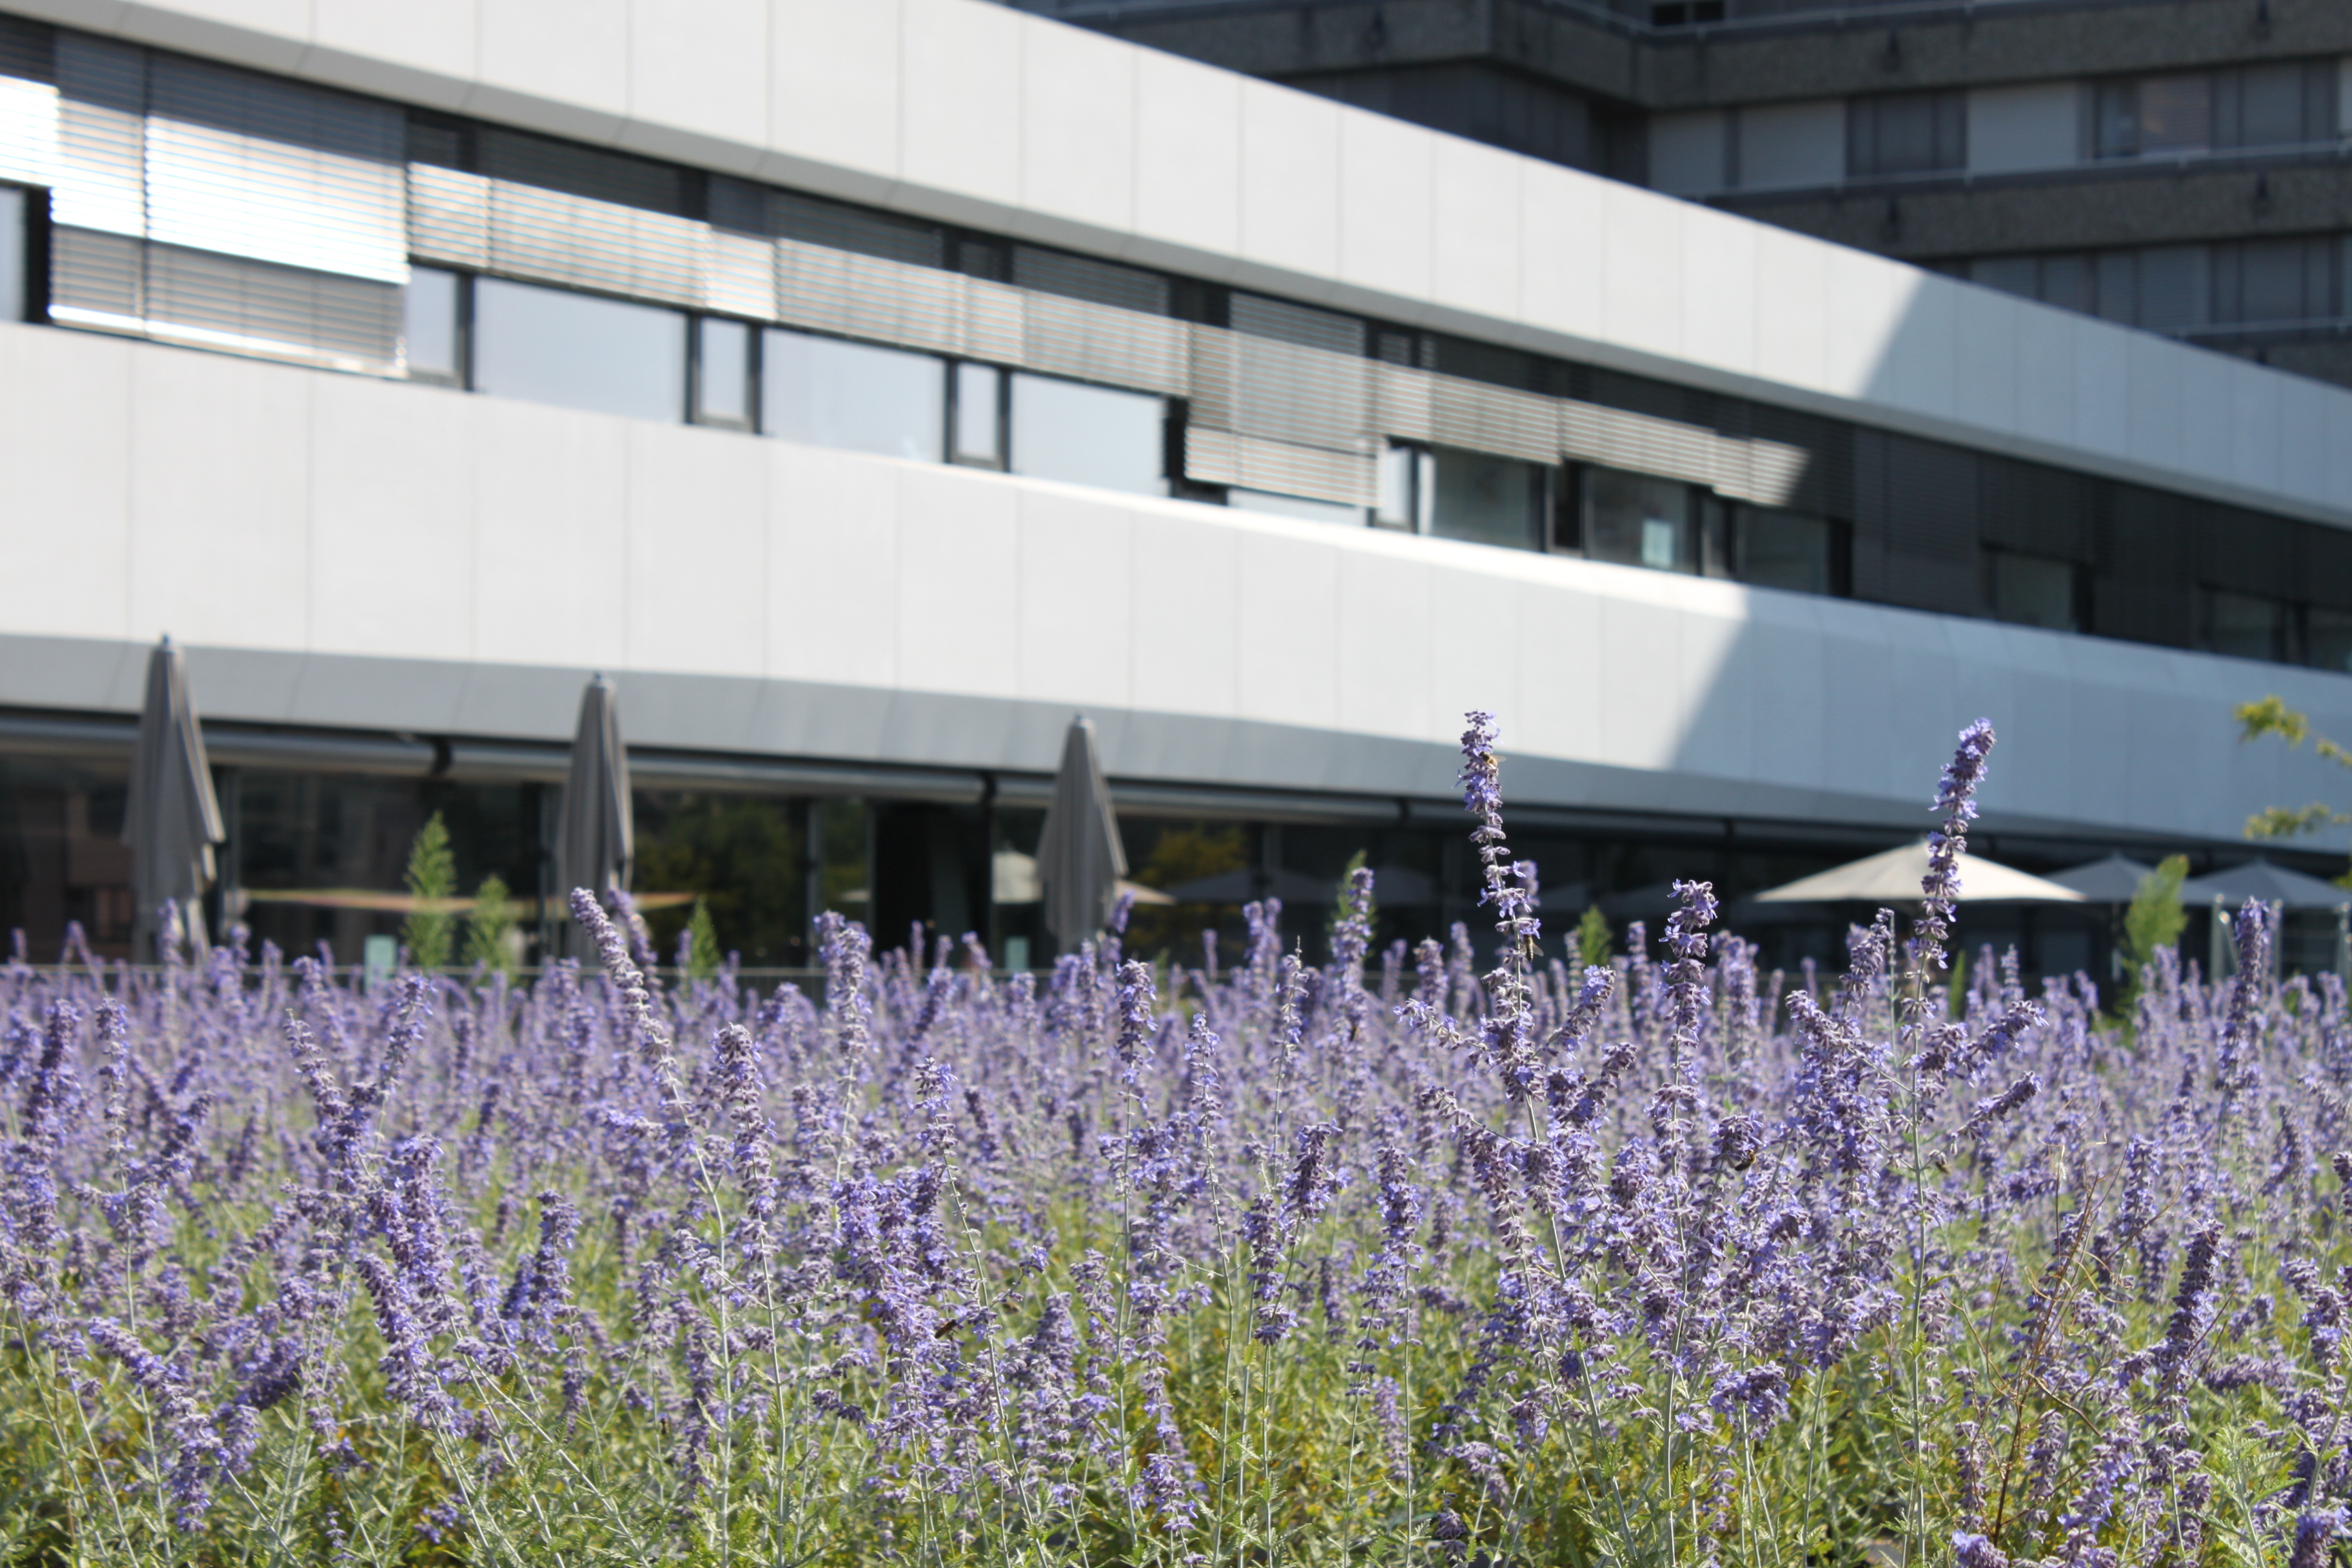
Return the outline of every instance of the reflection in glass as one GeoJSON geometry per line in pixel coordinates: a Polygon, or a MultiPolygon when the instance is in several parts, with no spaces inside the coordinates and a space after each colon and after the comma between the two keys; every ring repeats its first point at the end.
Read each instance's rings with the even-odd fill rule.
{"type": "Polygon", "coordinates": [[[1592,559],[1673,571],[1691,571],[1696,566],[1686,540],[1692,510],[1692,487],[1682,483],[1597,468],[1586,470],[1586,552],[1592,559]]]}
{"type": "Polygon", "coordinates": [[[1384,448],[1380,458],[1378,499],[1372,515],[1374,525],[1415,532],[1428,532],[1427,510],[1433,500],[1430,456],[1412,447],[1391,444],[1384,448]]]}
{"type": "Polygon", "coordinates": [[[2004,621],[2053,630],[2072,631],[2080,629],[2076,607],[2076,567],[2067,561],[1997,550],[1991,553],[1991,594],[1993,616],[2004,621]]]}
{"type": "Polygon", "coordinates": [[[1165,495],[1163,473],[1164,405],[1159,397],[1016,373],[1012,381],[1011,465],[1015,473],[1133,494],[1165,495]]]}
{"type": "Polygon", "coordinates": [[[812,898],[814,912],[836,912],[850,920],[871,922],[873,879],[871,815],[866,800],[846,797],[818,799],[811,806],[812,898]]]}
{"type": "Polygon", "coordinates": [[[456,383],[461,379],[459,279],[457,273],[420,267],[413,268],[404,297],[403,351],[409,378],[456,383]]]}
{"type": "Polygon", "coordinates": [[[1739,578],[1757,585],[1824,595],[1832,592],[1831,525],[1826,519],[1803,513],[1759,509],[1744,509],[1739,519],[1739,578]]]}
{"type": "MultiPolygon", "coordinates": [[[[642,893],[691,895],[705,900],[721,951],[740,953],[744,963],[755,967],[798,965],[808,963],[801,803],[788,798],[746,794],[640,789],[634,795],[635,845],[635,886],[642,893]]],[[[691,900],[654,900],[646,915],[657,953],[667,963],[693,912],[691,900]]]]}
{"type": "Polygon", "coordinates": [[[2305,612],[2305,661],[2320,668],[2352,674],[2352,611],[2314,606],[2305,612]]]}
{"type": "Polygon", "coordinates": [[[703,422],[743,427],[749,425],[750,368],[752,329],[745,323],[706,317],[698,322],[697,416],[703,422]]]}
{"type": "Polygon", "coordinates": [[[484,278],[474,285],[474,385],[481,392],[602,413],[673,422],[684,417],[687,317],[674,310],[484,278]]]}
{"type": "Polygon", "coordinates": [[[1234,488],[1228,490],[1227,503],[1234,509],[1342,526],[1361,526],[1366,521],[1365,509],[1360,506],[1234,488]]]}
{"type": "Polygon", "coordinates": [[[1003,373],[994,366],[963,362],[955,366],[954,461],[992,467],[1003,466],[1000,413],[1003,373]]]}
{"type": "Polygon", "coordinates": [[[2224,591],[2208,591],[2205,596],[2205,643],[2210,651],[2245,658],[2275,661],[2281,657],[2285,607],[2275,600],[2224,591]]]}
{"type": "Polygon", "coordinates": [[[1546,470],[1529,462],[1442,447],[1433,451],[1434,497],[1431,513],[1431,531],[1439,536],[1528,550],[1540,549],[1543,504],[1546,493],[1546,470]]]}
{"type": "Polygon", "coordinates": [[[11,188],[0,188],[0,321],[21,321],[25,314],[25,273],[26,209],[23,191],[11,188]]]}
{"type": "Polygon", "coordinates": [[[762,420],[767,434],[811,445],[937,462],[944,452],[945,363],[932,356],[772,329],[765,333],[762,356],[762,420]]]}

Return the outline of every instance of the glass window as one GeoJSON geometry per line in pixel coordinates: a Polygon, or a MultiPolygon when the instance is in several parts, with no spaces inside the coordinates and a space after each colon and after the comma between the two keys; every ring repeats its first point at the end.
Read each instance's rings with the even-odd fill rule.
{"type": "Polygon", "coordinates": [[[2005,257],[1976,260],[1970,265],[1970,279],[1984,286],[2028,298],[2036,298],[2039,292],[2039,270],[2035,258],[2031,257],[2005,257]]]}
{"type": "Polygon", "coordinates": [[[20,321],[27,314],[25,296],[26,213],[24,191],[12,188],[0,188],[0,321],[20,321]]]}
{"type": "Polygon", "coordinates": [[[1374,525],[1416,532],[1429,532],[1428,510],[1434,500],[1431,457],[1427,452],[1409,446],[1389,445],[1381,455],[1379,473],[1379,496],[1372,515],[1374,525]]]}
{"type": "Polygon", "coordinates": [[[677,311],[495,279],[478,278],[474,284],[474,384],[478,391],[587,410],[648,419],[677,421],[684,416],[687,318],[677,311]]]}
{"type": "Polygon", "coordinates": [[[2252,146],[2294,144],[2305,139],[2305,80],[2307,73],[2302,61],[2245,67],[2235,74],[2237,122],[2229,140],[2239,145],[2252,146]]]}
{"type": "Polygon", "coordinates": [[[1748,508],[1741,510],[1738,528],[1738,577],[1757,585],[1823,595],[1832,592],[1832,552],[1833,532],[1828,519],[1799,512],[1748,508]]]}
{"type": "Polygon", "coordinates": [[[1164,495],[1164,406],[1159,397],[1025,374],[1012,377],[1011,457],[1014,473],[1136,494],[1164,495]]]}
{"type": "Polygon", "coordinates": [[[2106,320],[2129,324],[2138,321],[2138,298],[2137,257],[2129,251],[2102,253],[2095,259],[2095,302],[2097,314],[2106,320]]]}
{"type": "Polygon", "coordinates": [[[2305,661],[2319,668],[2352,674],[2352,611],[2313,606],[2305,611],[2305,661]]]}
{"type": "Polygon", "coordinates": [[[2086,258],[2080,255],[2060,255],[2042,258],[2040,264],[2040,300],[2055,307],[2080,311],[2091,310],[2094,300],[2091,269],[2086,258]]]}
{"type": "Polygon", "coordinates": [[[706,317],[698,323],[697,417],[703,422],[746,429],[750,426],[751,363],[753,329],[746,323],[706,317]]]}
{"type": "Polygon", "coordinates": [[[1602,468],[1586,469],[1585,539],[1587,553],[1593,559],[1672,571],[1693,571],[1696,565],[1688,537],[1692,512],[1692,487],[1682,483],[1602,468]]]}
{"type": "Polygon", "coordinates": [[[1543,509],[1547,491],[1547,470],[1531,463],[1475,452],[1441,448],[1433,451],[1433,503],[1431,508],[1431,531],[1439,536],[1529,550],[1541,549],[1543,509]]]}
{"type": "Polygon", "coordinates": [[[2281,658],[2285,607],[2275,600],[2226,591],[2208,590],[2203,596],[2205,646],[2212,652],[2253,659],[2275,661],[2281,658]]]}
{"type": "Polygon", "coordinates": [[[1366,520],[1365,509],[1342,503],[1237,489],[1228,489],[1228,505],[1235,509],[1343,526],[1362,526],[1366,520]]]}
{"type": "Polygon", "coordinates": [[[456,273],[421,267],[412,268],[411,279],[404,294],[403,355],[411,379],[456,383],[462,379],[460,279],[456,273]]]}
{"type": "Polygon", "coordinates": [[[2003,551],[1991,552],[1990,586],[1993,616],[2001,620],[2049,629],[2070,631],[2080,629],[2076,608],[2076,567],[2067,561],[2003,551]]]}
{"type": "Polygon", "coordinates": [[[2099,157],[2120,157],[2205,150],[2213,144],[2213,79],[2205,73],[2102,83],[2096,90],[2094,116],[2095,152],[2099,157]]]}
{"type": "Polygon", "coordinates": [[[1857,176],[1880,176],[1921,174],[1962,168],[1966,163],[1965,95],[1952,90],[1859,98],[1849,102],[1848,173],[1857,176]]]}
{"type": "Polygon", "coordinates": [[[765,332],[762,352],[762,422],[767,434],[810,445],[939,462],[944,453],[945,362],[927,355],[772,329],[765,332]]]}
{"type": "Polygon", "coordinates": [[[954,458],[957,462],[995,467],[1003,466],[1001,418],[1003,372],[993,366],[962,362],[955,366],[954,458]]]}
{"type": "Polygon", "coordinates": [[[2158,331],[2178,330],[2204,324],[2210,315],[2210,249],[2202,245],[2152,247],[2138,253],[2138,325],[2158,331]]]}

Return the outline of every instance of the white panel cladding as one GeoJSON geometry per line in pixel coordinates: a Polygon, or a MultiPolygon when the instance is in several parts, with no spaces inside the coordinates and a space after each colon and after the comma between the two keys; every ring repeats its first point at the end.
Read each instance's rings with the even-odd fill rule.
{"type": "Polygon", "coordinates": [[[2083,86],[2074,80],[1973,89],[1968,94],[1968,165],[1972,172],[1997,173],[2057,168],[2078,163],[2082,154],[2083,86]]]}
{"type": "MultiPolygon", "coordinates": [[[[161,633],[287,656],[437,655],[472,683],[524,665],[718,675],[763,647],[767,677],[953,700],[977,698],[1231,721],[1261,700],[1264,678],[1199,679],[1220,642],[1166,630],[1238,626],[1288,583],[1254,579],[1265,561],[1318,585],[1384,579],[1389,594],[1426,592],[1428,610],[1393,623],[1395,665],[1429,673],[1388,701],[1363,701],[1344,637],[1286,644],[1286,754],[1340,756],[1354,737],[1449,746],[1465,707],[1497,703],[1515,755],[1613,768],[1652,805],[1708,787],[1831,810],[1859,802],[1891,820],[1925,821],[1922,789],[1960,723],[1989,711],[2010,759],[1985,799],[1989,816],[2227,839],[2252,809],[2327,787],[2315,759],[2210,744],[2251,680],[2337,731],[2352,728],[2352,683],[2324,673],[2012,628],[1569,559],[1379,533],[681,429],[646,437],[688,464],[727,447],[725,485],[708,492],[737,554],[764,549],[776,583],[730,651],[704,661],[691,637],[622,648],[607,635],[631,603],[694,604],[707,553],[659,548],[677,504],[672,484],[628,482],[633,426],[602,416],[325,377],[284,367],[0,324],[0,409],[38,389],[71,388],[72,420],[0,417],[0,470],[48,506],[0,509],[0,557],[54,558],[56,537],[168,543],[167,559],[110,547],[76,552],[73,592],[42,606],[44,634],[136,645],[161,633]],[[872,634],[873,593],[892,557],[866,542],[941,539],[966,515],[982,515],[994,563],[1084,528],[1151,541],[1150,553],[1068,552],[1050,597],[948,590],[927,601],[926,644],[979,652],[908,667],[837,656],[872,634]],[[340,611],[370,583],[370,561],[414,567],[399,507],[438,507],[435,559],[507,563],[514,584],[564,574],[545,624],[579,623],[600,638],[508,635],[513,595],[477,584],[474,651],[426,649],[389,621],[340,611]],[[1034,617],[1072,594],[1107,607],[1103,624],[1134,628],[1121,656],[1079,671],[1060,659],[1015,658],[1034,617]],[[1555,668],[1561,637],[1595,623],[1619,630],[1591,639],[1575,681],[1518,679],[1511,670],[1555,668]],[[856,552],[844,592],[810,594],[807,562],[856,552]],[[2140,788],[2169,754],[2206,759],[2184,788],[2140,788]],[[2122,745],[2066,715],[2131,713],[2122,745]],[[1759,689],[1772,690],[1773,724],[1744,724],[1738,711],[1759,689]],[[428,475],[386,510],[386,475],[428,475]],[[2008,694],[2030,686],[2058,700],[2021,710],[2008,694]],[[131,481],[106,454],[142,454],[131,481]],[[224,621],[223,603],[268,611],[224,621]],[[443,481],[463,472],[472,505],[443,481]]],[[[199,700],[225,718],[468,731],[457,714],[298,711],[290,681],[277,710],[228,707],[198,668],[199,700]]],[[[0,658],[0,701],[41,703],[39,661],[0,658]]],[[[551,681],[552,709],[504,722],[564,733],[576,684],[551,681]]],[[[751,732],[709,729],[665,741],[718,751],[765,749],[751,732]]],[[[415,682],[384,681],[381,701],[404,700],[415,682]]],[[[1050,753],[999,765],[1049,767],[1050,753]]]]}
{"type": "Polygon", "coordinates": [[[408,256],[403,197],[404,115],[394,106],[159,53],[150,59],[145,167],[148,237],[160,243],[389,283],[405,283],[408,256]]]}
{"type": "Polygon", "coordinates": [[[1648,183],[1653,189],[1678,195],[1703,195],[1721,191],[1727,187],[1727,115],[1720,110],[1654,114],[1647,126],[1648,183]]]}
{"type": "Polygon", "coordinates": [[[54,85],[0,76],[0,179],[35,185],[50,186],[55,177],[59,103],[58,91],[54,85]]]}
{"type": "Polygon", "coordinates": [[[1843,181],[1846,172],[1846,105],[1841,99],[1742,107],[1737,121],[1737,184],[1742,190],[1834,184],[1843,181]]]}
{"type": "Polygon", "coordinates": [[[54,58],[61,102],[58,132],[57,184],[52,193],[52,220],[60,226],[138,237],[145,233],[144,146],[145,51],[74,32],[58,33],[54,58]]]}

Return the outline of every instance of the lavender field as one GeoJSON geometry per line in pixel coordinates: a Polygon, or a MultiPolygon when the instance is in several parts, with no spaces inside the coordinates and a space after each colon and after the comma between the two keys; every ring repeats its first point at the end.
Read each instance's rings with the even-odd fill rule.
{"type": "Polygon", "coordinates": [[[1972,725],[1943,778],[1939,847],[1918,919],[1856,930],[1843,975],[1762,973],[1696,883],[1667,926],[1590,971],[1535,920],[1534,875],[1508,849],[1492,722],[1473,715],[1463,778],[1497,935],[1367,952],[1370,875],[1359,872],[1327,967],[1302,967],[1255,906],[1247,949],[1147,967],[1110,935],[1044,976],[996,978],[972,948],[873,955],[866,932],[828,918],[823,996],[647,977],[653,955],[583,895],[602,973],[561,968],[528,989],[406,972],[368,994],[268,950],[134,975],[88,959],[0,970],[5,1173],[0,1173],[0,1559],[12,1563],[1438,1564],[2294,1563],[2336,1562],[2352,1479],[2346,1359],[2352,1020],[2336,981],[2272,983],[2261,906],[2240,921],[2236,977],[2219,988],[2163,953],[2127,1002],[2078,979],[2029,995],[2000,954],[1978,954],[1954,996],[1952,870],[1992,733],[1972,725]]]}

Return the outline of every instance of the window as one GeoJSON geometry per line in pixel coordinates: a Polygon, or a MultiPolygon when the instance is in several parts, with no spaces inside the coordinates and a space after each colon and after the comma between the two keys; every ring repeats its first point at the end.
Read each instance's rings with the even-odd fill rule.
{"type": "Polygon", "coordinates": [[[1434,500],[1433,460],[1428,452],[1412,446],[1391,444],[1385,448],[1380,460],[1378,498],[1372,515],[1373,525],[1419,533],[1431,532],[1430,510],[1434,500]]]}
{"type": "Polygon", "coordinates": [[[22,321],[28,311],[26,293],[28,217],[25,191],[0,186],[0,321],[22,321]]]}
{"type": "Polygon", "coordinates": [[[2213,76],[2201,73],[2103,82],[2095,89],[2094,151],[2099,158],[2113,158],[2203,151],[2213,145],[2213,76]]]}
{"type": "Polygon", "coordinates": [[[1584,469],[1584,551],[1592,559],[1670,571],[1695,572],[1698,564],[1693,532],[1693,486],[1595,467],[1584,469]]]}
{"type": "Polygon", "coordinates": [[[2264,239],[2215,247],[2212,262],[2213,319],[2218,321],[2242,323],[2294,322],[2335,318],[2339,312],[2337,241],[2330,236],[2283,239],[2264,239]]]}
{"type": "Polygon", "coordinates": [[[414,268],[403,298],[403,355],[409,379],[454,384],[463,383],[461,278],[456,273],[419,266],[414,268]]]}
{"type": "Polygon", "coordinates": [[[953,458],[956,462],[992,468],[1003,467],[1003,373],[994,366],[967,363],[954,366],[953,458]]]}
{"type": "Polygon", "coordinates": [[[2082,629],[2078,609],[2078,571],[2073,562],[2000,550],[1989,552],[1989,596],[1994,617],[2007,622],[2053,630],[2074,631],[2082,629]]]}
{"type": "Polygon", "coordinates": [[[473,382],[478,391],[607,414],[674,422],[685,416],[687,317],[677,311],[489,279],[478,279],[473,287],[473,382]]]}
{"type": "Polygon", "coordinates": [[[766,434],[810,445],[939,462],[944,452],[945,363],[932,356],[772,329],[764,333],[762,348],[762,420],[766,434]]]}
{"type": "Polygon", "coordinates": [[[740,429],[751,428],[751,367],[753,328],[742,322],[706,317],[697,322],[696,417],[701,423],[740,429]]]}
{"type": "Polygon", "coordinates": [[[1431,453],[1433,468],[1433,500],[1429,513],[1431,531],[1438,536],[1528,550],[1540,549],[1550,470],[1528,462],[1467,451],[1439,448],[1431,453]]]}
{"type": "Polygon", "coordinates": [[[1341,503],[1238,489],[1228,489],[1227,505],[1234,509],[1341,526],[1362,526],[1365,521],[1364,508],[1341,503]]]}
{"type": "Polygon", "coordinates": [[[1859,98],[1848,102],[1848,175],[1864,177],[1916,174],[1959,169],[1966,165],[1966,97],[1959,91],[1935,91],[1859,98]]]}
{"type": "Polygon", "coordinates": [[[2338,61],[2331,59],[2258,64],[2220,73],[2215,79],[2214,142],[2224,147],[2279,146],[2334,142],[2338,130],[2338,61]]]}
{"type": "Polygon", "coordinates": [[[2308,606],[2304,615],[2304,662],[2316,668],[2342,673],[2352,673],[2352,610],[2308,606]]]}
{"type": "Polygon", "coordinates": [[[1806,513],[1744,507],[1738,514],[1737,574],[1742,581],[1761,586],[1821,595],[1835,594],[1840,587],[1835,553],[1838,531],[1828,519],[1806,513]]]}
{"type": "Polygon", "coordinates": [[[1011,378],[1011,468],[1019,474],[1135,494],[1166,495],[1165,473],[1165,406],[1159,397],[1018,373],[1011,378]]]}
{"type": "Polygon", "coordinates": [[[2283,658],[2286,618],[2284,605],[2278,601],[2234,592],[2208,589],[2201,595],[2201,641],[2205,648],[2215,653],[2274,662],[2283,658]]]}

